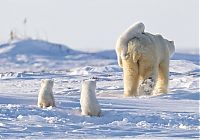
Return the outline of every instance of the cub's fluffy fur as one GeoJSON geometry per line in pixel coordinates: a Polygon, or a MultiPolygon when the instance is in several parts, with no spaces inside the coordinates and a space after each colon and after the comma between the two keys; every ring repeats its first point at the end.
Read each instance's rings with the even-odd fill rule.
{"type": "Polygon", "coordinates": [[[42,79],[41,82],[41,86],[38,97],[38,107],[44,108],[47,107],[51,106],[54,107],[55,105],[55,101],[53,96],[53,92],[52,90],[54,81],[49,79],[42,79]]]}
{"type": "Polygon", "coordinates": [[[92,80],[85,80],[82,82],[82,86],[80,102],[82,112],[80,113],[83,115],[96,116],[100,116],[101,111],[100,106],[96,98],[96,92],[95,94],[96,85],[96,81],[92,80]]]}

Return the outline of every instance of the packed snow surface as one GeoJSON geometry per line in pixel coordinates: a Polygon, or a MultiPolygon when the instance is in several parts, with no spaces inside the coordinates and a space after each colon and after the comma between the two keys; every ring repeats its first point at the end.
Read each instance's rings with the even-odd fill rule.
{"type": "Polygon", "coordinates": [[[185,138],[198,139],[200,127],[199,106],[199,55],[179,54],[175,54],[170,63],[170,90],[168,94],[156,96],[129,97],[123,97],[123,88],[122,69],[117,65],[117,61],[114,50],[95,53],[85,53],[73,50],[62,45],[54,44],[37,40],[26,40],[22,41],[0,45],[0,138],[12,138],[16,139],[21,138],[49,138],[53,139],[58,138],[111,138],[160,139],[170,139],[185,138]],[[95,79],[97,82],[96,94],[103,114],[99,117],[80,116],[80,97],[81,81],[85,79],[95,79]],[[54,79],[54,88],[53,90],[56,104],[55,108],[50,107],[43,109],[37,107],[37,97],[39,92],[41,79],[54,79]]]}

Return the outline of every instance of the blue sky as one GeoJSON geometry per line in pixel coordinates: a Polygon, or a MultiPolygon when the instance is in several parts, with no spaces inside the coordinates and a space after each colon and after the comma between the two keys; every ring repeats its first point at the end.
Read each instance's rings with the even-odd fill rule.
{"type": "Polygon", "coordinates": [[[1,19],[0,26],[0,42],[8,39],[10,30],[14,30],[19,34],[24,34],[24,30],[23,21],[25,17],[27,18],[26,31],[27,35],[35,38],[48,39],[48,41],[65,44],[74,49],[89,51],[94,51],[114,49],[117,38],[124,30],[136,21],[140,21],[145,24],[147,32],[155,33],[159,33],[169,40],[174,40],[176,45],[176,50],[180,52],[183,51],[187,52],[189,51],[198,52],[199,44],[198,40],[199,24],[199,15],[198,9],[199,7],[198,0],[0,0],[0,15],[1,19]]]}

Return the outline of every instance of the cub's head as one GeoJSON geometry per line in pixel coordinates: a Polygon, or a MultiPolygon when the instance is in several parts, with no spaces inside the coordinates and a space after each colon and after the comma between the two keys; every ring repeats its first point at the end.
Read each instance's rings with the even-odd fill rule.
{"type": "Polygon", "coordinates": [[[41,82],[41,87],[43,87],[52,88],[54,83],[55,82],[51,79],[42,79],[41,82]]]}
{"type": "Polygon", "coordinates": [[[87,80],[83,80],[82,83],[82,90],[85,89],[92,91],[95,91],[96,87],[96,81],[91,79],[87,80]]]}

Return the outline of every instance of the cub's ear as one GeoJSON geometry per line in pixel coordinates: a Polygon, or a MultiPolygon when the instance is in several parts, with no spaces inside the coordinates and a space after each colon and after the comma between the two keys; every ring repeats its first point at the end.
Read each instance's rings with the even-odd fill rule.
{"type": "Polygon", "coordinates": [[[45,81],[43,78],[41,81],[41,83],[42,85],[45,81]]]}

